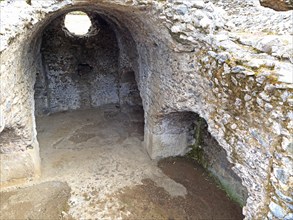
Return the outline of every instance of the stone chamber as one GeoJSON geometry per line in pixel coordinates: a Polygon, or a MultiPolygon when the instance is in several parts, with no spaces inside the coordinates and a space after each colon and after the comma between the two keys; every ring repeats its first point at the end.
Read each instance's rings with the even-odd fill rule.
{"type": "Polygon", "coordinates": [[[36,118],[45,118],[49,115],[107,107],[114,111],[131,115],[133,112],[143,115],[143,147],[153,160],[189,154],[211,172],[238,200],[243,206],[244,219],[292,219],[292,172],[293,168],[292,137],[292,84],[292,32],[292,14],[261,7],[258,1],[241,2],[237,1],[157,1],[139,0],[135,1],[113,0],[106,1],[78,0],[19,1],[1,1],[0,139],[1,175],[1,188],[31,181],[41,175],[42,163],[40,157],[36,118]],[[72,34],[64,25],[65,16],[72,11],[81,11],[87,14],[92,24],[85,35],[72,34]]]}

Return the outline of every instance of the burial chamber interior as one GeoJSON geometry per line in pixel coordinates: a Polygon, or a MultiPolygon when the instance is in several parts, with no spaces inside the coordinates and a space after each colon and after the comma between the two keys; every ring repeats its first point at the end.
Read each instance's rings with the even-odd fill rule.
{"type": "MultiPolygon", "coordinates": [[[[31,69],[35,68],[36,76],[28,76],[34,82],[34,116],[42,116],[67,111],[98,108],[102,106],[112,105],[118,112],[129,111],[143,112],[145,123],[147,117],[150,117],[146,91],[148,86],[146,80],[150,76],[146,76],[146,66],[151,65],[139,57],[144,55],[136,49],[145,47],[134,39],[133,35],[145,34],[138,29],[129,31],[114,15],[119,12],[113,11],[113,17],[103,10],[83,6],[69,8],[54,14],[41,24],[38,30],[32,34],[32,40],[24,45],[24,54],[31,65],[31,69]],[[73,11],[83,11],[90,19],[91,25],[87,33],[83,35],[72,34],[65,26],[64,21],[66,15],[73,11]]],[[[241,180],[231,170],[232,165],[228,162],[225,150],[212,138],[207,129],[207,124],[197,128],[203,129],[202,141],[202,149],[197,156],[210,162],[214,166],[207,166],[211,171],[219,175],[219,179],[224,178],[226,182],[230,182],[230,186],[234,185],[234,190],[241,198],[244,204],[247,196],[246,190],[241,184],[241,180]],[[203,155],[212,155],[209,159],[203,155]]],[[[194,112],[175,112],[169,114],[158,116],[159,120],[157,128],[162,127],[157,133],[164,131],[164,135],[171,140],[183,140],[177,145],[186,150],[187,146],[199,143],[194,135],[199,121],[203,120],[194,112]]],[[[144,126],[144,132],[152,126],[148,121],[144,126]]],[[[159,41],[151,45],[155,47],[162,42],[159,41]]],[[[178,151],[173,153],[178,156],[178,151]]],[[[156,58],[150,58],[153,62],[156,58]]],[[[186,153],[180,151],[179,154],[186,153]]]]}
{"type": "Polygon", "coordinates": [[[13,184],[28,180],[40,174],[40,164],[39,143],[37,137],[36,117],[59,112],[95,108],[108,105],[114,106],[116,110],[121,112],[130,107],[131,111],[138,113],[143,120],[143,100],[140,95],[145,93],[139,92],[146,86],[141,84],[141,77],[138,63],[137,44],[133,39],[132,34],[139,33],[138,28],[130,34],[126,25],[129,19],[130,25],[132,19],[128,18],[127,13],[96,6],[82,4],[77,6],[69,6],[52,13],[48,13],[36,25],[28,24],[31,29],[21,36],[16,45],[18,56],[17,65],[11,70],[18,79],[17,86],[12,85],[13,92],[10,94],[16,94],[19,98],[16,104],[19,108],[8,117],[7,122],[0,136],[1,162],[1,186],[13,184]],[[79,36],[68,31],[64,26],[65,15],[72,11],[82,11],[87,14],[91,21],[90,30],[83,36],[79,36]],[[114,15],[108,15],[108,10],[114,15]],[[122,16],[119,20],[115,16],[122,16]]]}

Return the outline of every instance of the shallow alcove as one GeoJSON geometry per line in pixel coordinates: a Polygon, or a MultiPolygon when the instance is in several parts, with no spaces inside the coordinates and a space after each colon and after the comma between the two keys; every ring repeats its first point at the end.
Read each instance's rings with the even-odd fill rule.
{"type": "Polygon", "coordinates": [[[186,111],[182,112],[175,112],[169,113],[160,117],[156,132],[158,136],[161,135],[161,140],[165,146],[165,149],[168,148],[168,154],[171,147],[173,152],[179,152],[183,155],[187,155],[196,161],[209,172],[227,193],[231,198],[243,207],[245,204],[248,197],[247,189],[242,184],[242,180],[235,173],[232,169],[233,165],[232,163],[228,161],[226,152],[219,144],[214,137],[210,134],[206,120],[193,112],[186,111]]]}

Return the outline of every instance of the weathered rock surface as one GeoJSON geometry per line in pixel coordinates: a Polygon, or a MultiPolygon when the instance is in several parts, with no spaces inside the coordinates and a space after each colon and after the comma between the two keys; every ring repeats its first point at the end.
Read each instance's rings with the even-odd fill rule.
{"type": "Polygon", "coordinates": [[[61,219],[61,214],[63,211],[67,211],[68,207],[67,203],[70,196],[70,189],[67,184],[62,182],[53,181],[51,182],[47,182],[25,188],[14,190],[11,192],[0,192],[0,219],[12,220],[15,219],[61,219]]]}

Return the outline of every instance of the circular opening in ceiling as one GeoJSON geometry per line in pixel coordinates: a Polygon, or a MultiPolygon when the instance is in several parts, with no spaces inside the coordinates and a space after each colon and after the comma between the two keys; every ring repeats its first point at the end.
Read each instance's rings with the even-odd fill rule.
{"type": "Polygon", "coordinates": [[[90,19],[87,14],[81,11],[74,11],[67,14],[66,15],[64,20],[64,24],[65,26],[68,30],[70,32],[73,34],[81,36],[87,34],[92,24],[90,19]]]}

